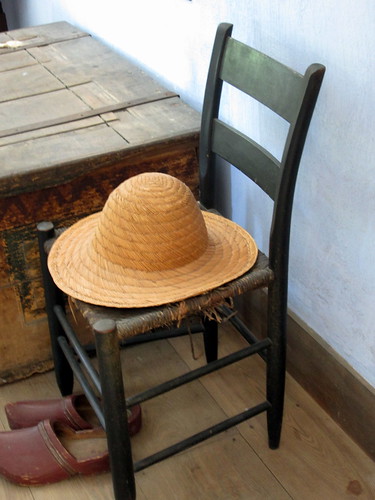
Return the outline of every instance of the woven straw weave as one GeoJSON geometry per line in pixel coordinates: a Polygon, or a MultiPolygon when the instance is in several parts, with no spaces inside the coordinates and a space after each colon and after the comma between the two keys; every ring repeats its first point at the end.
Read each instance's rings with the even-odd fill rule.
{"type": "Polygon", "coordinates": [[[191,191],[184,183],[169,175],[154,172],[140,174],[123,182],[110,195],[102,211],[79,221],[61,235],[54,244],[49,255],[48,263],[51,274],[56,284],[70,296],[92,304],[122,308],[154,306],[182,300],[214,288],[241,275],[253,265],[257,256],[257,248],[253,239],[246,231],[234,223],[218,215],[201,211],[191,191]]]}

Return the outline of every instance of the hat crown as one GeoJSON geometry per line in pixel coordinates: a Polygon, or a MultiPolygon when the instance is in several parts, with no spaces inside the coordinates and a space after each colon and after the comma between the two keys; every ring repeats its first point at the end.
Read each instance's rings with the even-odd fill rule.
{"type": "Polygon", "coordinates": [[[137,175],[126,180],[111,193],[100,215],[97,227],[93,237],[92,248],[101,259],[127,268],[145,271],[157,271],[181,267],[198,258],[205,252],[208,244],[208,237],[205,221],[191,190],[182,182],[172,176],[156,172],[150,172],[137,175]]]}

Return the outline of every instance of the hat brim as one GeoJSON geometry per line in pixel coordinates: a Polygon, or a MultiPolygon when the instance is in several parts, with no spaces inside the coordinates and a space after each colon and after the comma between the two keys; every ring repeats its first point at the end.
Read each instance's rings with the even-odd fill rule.
{"type": "Polygon", "coordinates": [[[100,213],[93,214],[77,222],[59,236],[53,245],[48,258],[48,266],[52,277],[57,286],[67,294],[82,301],[97,305],[120,308],[135,308],[156,306],[185,299],[211,290],[240,276],[250,269],[256,261],[258,249],[251,235],[241,227],[229,220],[213,213],[202,211],[208,234],[208,245],[206,251],[197,259],[181,267],[159,271],[143,271],[127,268],[102,259],[91,243],[97,224],[100,213]]]}

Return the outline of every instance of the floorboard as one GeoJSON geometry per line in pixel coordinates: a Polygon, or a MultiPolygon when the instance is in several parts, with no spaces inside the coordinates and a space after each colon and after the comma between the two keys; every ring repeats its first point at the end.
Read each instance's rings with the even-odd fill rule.
{"type": "MultiPolygon", "coordinates": [[[[267,444],[265,415],[261,415],[174,457],[166,460],[136,474],[137,500],[230,500],[234,499],[309,500],[375,499],[375,464],[333,421],[292,378],[287,376],[285,418],[281,446],[278,450],[269,450],[267,444]]],[[[143,430],[132,439],[134,458],[138,459],[205,427],[261,401],[264,397],[264,364],[260,358],[250,358],[143,404],[143,430]]],[[[188,338],[179,338],[169,342],[163,341],[134,347],[122,352],[122,361],[127,382],[126,391],[130,395],[185,371],[204,362],[203,349],[199,336],[194,336],[194,357],[188,338]]],[[[60,483],[41,487],[19,487],[0,477],[0,499],[27,500],[113,500],[111,478],[109,473],[88,477],[76,477],[60,483]]],[[[3,407],[6,402],[27,399],[57,397],[58,393],[52,373],[34,376],[26,380],[0,387],[0,425],[4,430],[8,429],[3,407]]],[[[242,345],[242,339],[227,325],[220,330],[220,353],[226,354],[242,345]]]]}

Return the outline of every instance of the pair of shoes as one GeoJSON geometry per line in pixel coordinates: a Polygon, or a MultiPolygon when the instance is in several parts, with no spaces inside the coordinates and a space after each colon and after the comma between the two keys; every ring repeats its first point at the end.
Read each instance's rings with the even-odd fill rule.
{"type": "MultiPolygon", "coordinates": [[[[9,403],[4,407],[11,431],[0,432],[0,473],[9,480],[21,485],[39,485],[57,482],[78,474],[94,474],[109,471],[109,458],[106,435],[105,431],[98,426],[98,422],[93,411],[84,395],[73,395],[63,398],[57,399],[9,403]]],[[[141,429],[141,407],[137,405],[128,410],[129,435],[134,435],[141,429]]]]}
{"type": "MultiPolygon", "coordinates": [[[[9,425],[11,429],[17,429],[36,426],[41,421],[48,419],[66,424],[75,430],[90,429],[101,426],[85,395],[81,394],[74,394],[66,397],[46,400],[22,401],[5,404],[5,411],[9,425]]],[[[142,417],[140,405],[135,405],[128,410],[128,426],[130,436],[134,436],[141,429],[142,417]]]]}

